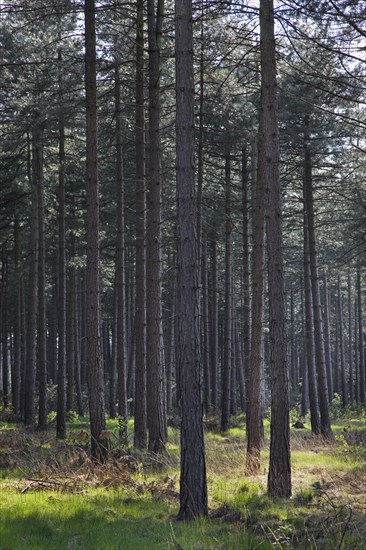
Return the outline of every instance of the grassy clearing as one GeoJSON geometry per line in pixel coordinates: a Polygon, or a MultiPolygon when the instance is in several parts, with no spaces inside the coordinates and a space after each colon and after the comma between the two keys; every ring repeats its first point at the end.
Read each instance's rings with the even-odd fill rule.
{"type": "Polygon", "coordinates": [[[334,425],[335,441],[331,443],[311,436],[309,430],[292,430],[293,498],[289,501],[272,502],[266,494],[268,466],[268,445],[263,448],[261,475],[246,477],[245,472],[245,436],[243,425],[234,427],[224,434],[212,431],[206,433],[207,465],[210,515],[208,519],[186,524],[174,520],[178,511],[179,437],[176,430],[170,429],[168,451],[163,458],[136,454],[132,449],[122,450],[118,447],[118,424],[110,420],[108,427],[111,433],[112,455],[107,465],[99,468],[89,462],[83,434],[89,429],[85,420],[75,418],[70,426],[68,440],[61,443],[56,441],[52,432],[33,432],[8,424],[0,424],[0,550],[43,549],[166,549],[215,549],[324,548],[363,549],[366,536],[366,445],[366,429],[364,420],[351,419],[334,425]]]}

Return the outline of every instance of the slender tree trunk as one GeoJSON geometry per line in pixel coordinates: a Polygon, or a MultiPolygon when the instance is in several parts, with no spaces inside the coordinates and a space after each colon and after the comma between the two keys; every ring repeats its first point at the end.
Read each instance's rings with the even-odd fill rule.
{"type": "Polygon", "coordinates": [[[210,409],[211,399],[210,361],[209,330],[209,304],[208,281],[207,252],[207,242],[206,239],[202,245],[201,255],[202,263],[201,277],[202,283],[202,347],[203,369],[203,400],[205,413],[208,414],[210,409]]]}
{"type": "Polygon", "coordinates": [[[246,393],[245,376],[243,354],[241,343],[239,327],[239,319],[235,313],[235,321],[234,325],[235,337],[235,365],[238,383],[239,387],[240,403],[240,407],[241,411],[245,413],[246,409],[246,393]]]}
{"type": "Polygon", "coordinates": [[[75,295],[76,291],[75,286],[75,269],[73,263],[75,254],[74,235],[71,235],[70,240],[70,264],[68,269],[67,292],[66,302],[67,316],[66,341],[66,372],[67,376],[66,387],[66,412],[70,411],[74,409],[75,379],[75,308],[75,295]]]}
{"type": "Polygon", "coordinates": [[[308,377],[309,399],[310,415],[311,429],[313,434],[320,435],[320,427],[319,408],[315,361],[314,340],[314,332],[313,311],[312,302],[311,283],[310,262],[309,247],[308,214],[304,197],[304,223],[303,227],[304,233],[304,289],[305,311],[305,338],[306,356],[308,377]]]}
{"type": "Polygon", "coordinates": [[[125,289],[126,285],[125,274],[125,242],[124,219],[124,188],[123,173],[121,111],[120,86],[119,66],[116,61],[115,68],[115,126],[116,138],[116,181],[117,215],[116,270],[117,302],[117,331],[116,335],[117,355],[118,389],[119,436],[122,444],[126,446],[128,437],[127,422],[128,418],[127,405],[127,396],[126,347],[126,302],[125,289]]]}
{"type": "Polygon", "coordinates": [[[14,252],[15,284],[14,337],[14,359],[13,366],[12,389],[12,402],[14,414],[16,418],[20,418],[20,412],[21,368],[21,340],[22,336],[21,325],[21,284],[20,261],[20,230],[18,217],[16,217],[14,224],[14,252]]]}
{"type": "Polygon", "coordinates": [[[75,296],[74,319],[74,326],[75,356],[74,360],[75,368],[75,380],[76,400],[77,412],[79,416],[84,417],[84,409],[82,395],[81,367],[81,347],[80,326],[81,322],[80,307],[80,302],[78,299],[78,295],[80,292],[80,278],[78,274],[75,269],[75,281],[74,286],[77,291],[75,296]]]}
{"type": "MultiPolygon", "coordinates": [[[[58,439],[64,439],[66,436],[66,265],[65,242],[65,134],[65,125],[62,104],[63,78],[60,69],[59,76],[60,110],[59,119],[59,159],[58,188],[58,263],[59,267],[58,278],[58,358],[57,381],[57,404],[56,435],[58,439]]],[[[62,54],[60,49],[58,53],[58,59],[61,66],[62,54]]]]}
{"type": "Polygon", "coordinates": [[[106,427],[104,405],[104,387],[102,357],[100,327],[100,290],[99,275],[100,271],[99,258],[99,201],[97,135],[97,105],[96,82],[96,46],[95,23],[95,0],[85,0],[85,58],[86,122],[86,160],[87,246],[86,286],[86,325],[89,408],[91,432],[91,455],[93,460],[102,462],[105,460],[108,448],[108,440],[106,436],[106,427]]]}
{"type": "Polygon", "coordinates": [[[246,468],[248,472],[254,474],[259,472],[260,466],[260,450],[262,443],[262,435],[261,426],[262,422],[261,393],[263,374],[263,326],[264,292],[265,243],[265,215],[264,178],[265,156],[263,138],[265,134],[264,130],[260,125],[258,148],[258,173],[255,188],[255,203],[253,215],[252,286],[252,314],[250,368],[248,388],[247,431],[247,445],[246,468]]]}
{"type": "Polygon", "coordinates": [[[145,171],[145,127],[144,88],[144,0],[137,0],[136,31],[136,111],[135,115],[136,133],[135,141],[136,155],[135,161],[136,169],[136,182],[135,186],[136,202],[136,319],[136,341],[140,343],[136,347],[135,390],[134,433],[134,444],[136,448],[144,449],[147,444],[146,392],[146,285],[145,238],[146,212],[145,171]]]}
{"type": "Polygon", "coordinates": [[[304,147],[304,175],[305,197],[308,221],[309,249],[313,310],[314,314],[315,352],[318,380],[319,400],[321,433],[326,438],[332,437],[332,433],[329,414],[327,378],[325,361],[323,324],[320,299],[319,284],[315,230],[314,207],[312,175],[312,161],[309,140],[309,120],[307,116],[305,122],[304,147]]]}
{"type": "Polygon", "coordinates": [[[281,191],[279,171],[279,146],[277,112],[277,95],[273,0],[261,0],[260,5],[261,67],[261,96],[260,129],[261,155],[258,161],[263,164],[262,169],[263,184],[265,189],[267,250],[268,262],[269,324],[271,377],[271,424],[270,457],[268,479],[268,494],[273,497],[291,497],[290,439],[288,390],[288,360],[285,315],[284,271],[281,200],[281,191]]]}
{"type": "Polygon", "coordinates": [[[328,289],[327,278],[324,274],[323,285],[324,301],[324,346],[326,366],[327,378],[328,393],[329,403],[333,398],[333,388],[332,365],[331,356],[330,333],[330,328],[329,313],[330,309],[329,304],[329,294],[328,289]]]}
{"type": "Polygon", "coordinates": [[[345,346],[344,342],[343,311],[343,306],[341,292],[341,286],[340,275],[338,275],[338,316],[339,332],[340,354],[340,364],[341,384],[342,404],[344,408],[348,403],[347,383],[346,379],[345,360],[345,346]]]}
{"type": "Polygon", "coordinates": [[[232,329],[232,234],[231,191],[231,170],[230,149],[225,154],[225,300],[224,351],[224,355],[222,375],[221,415],[221,429],[224,433],[229,428],[230,410],[231,367],[232,363],[233,346],[232,329]]]}
{"type": "Polygon", "coordinates": [[[308,410],[309,394],[309,389],[308,370],[306,338],[305,308],[304,299],[304,292],[302,292],[301,299],[302,328],[303,342],[303,349],[300,362],[301,370],[301,416],[304,418],[307,414],[308,410]]]}
{"type": "Polygon", "coordinates": [[[1,337],[1,347],[2,387],[2,395],[4,408],[9,405],[9,393],[10,389],[9,384],[9,367],[8,354],[9,350],[8,335],[8,303],[7,299],[8,291],[7,287],[8,281],[7,282],[8,274],[8,261],[6,248],[3,244],[2,251],[2,256],[1,261],[2,265],[1,274],[1,294],[0,301],[1,305],[0,309],[1,337]]]}
{"type": "Polygon", "coordinates": [[[149,435],[148,447],[151,452],[160,453],[164,451],[166,443],[163,397],[163,369],[161,344],[162,316],[161,259],[161,169],[160,116],[161,112],[160,99],[160,56],[161,38],[164,9],[164,0],[158,0],[155,8],[155,0],[148,0],[149,79],[149,129],[148,162],[147,224],[147,264],[146,268],[147,286],[147,332],[146,336],[147,346],[147,385],[149,389],[147,396],[147,415],[149,435]]]}
{"type": "Polygon", "coordinates": [[[351,274],[349,269],[348,272],[348,282],[347,286],[348,302],[348,357],[349,379],[349,383],[350,399],[351,405],[354,401],[354,376],[353,353],[353,333],[352,302],[352,287],[351,274]]]}
{"type": "Polygon", "coordinates": [[[243,290],[242,294],[243,304],[243,355],[244,367],[245,389],[245,412],[247,415],[248,403],[248,388],[250,373],[250,363],[251,323],[251,298],[250,275],[250,263],[249,240],[249,192],[247,158],[246,150],[243,148],[242,155],[242,201],[243,223],[243,290]]]}
{"type": "Polygon", "coordinates": [[[197,235],[197,207],[194,184],[194,87],[193,62],[192,1],[175,1],[175,48],[176,70],[176,147],[177,211],[177,293],[178,343],[177,350],[181,385],[181,458],[180,481],[180,503],[179,518],[183,520],[191,519],[207,514],[207,487],[202,415],[200,367],[198,248],[197,235]]]}
{"type": "Polygon", "coordinates": [[[211,405],[214,412],[216,412],[218,403],[218,363],[219,359],[218,338],[218,301],[217,278],[217,242],[215,236],[213,236],[211,242],[211,310],[210,344],[211,366],[211,405]]]}
{"type": "Polygon", "coordinates": [[[296,352],[295,331],[295,322],[294,299],[294,294],[292,289],[290,295],[290,334],[289,338],[290,342],[290,370],[289,368],[290,376],[290,383],[293,388],[297,388],[297,380],[296,355],[295,350],[296,352]]]}
{"type": "Polygon", "coordinates": [[[359,380],[359,394],[361,403],[366,406],[365,369],[365,356],[364,345],[363,322],[362,295],[361,273],[358,269],[357,276],[357,301],[358,307],[357,311],[358,321],[358,358],[359,380]]]}
{"type": "MultiPolygon", "coordinates": [[[[356,403],[360,403],[360,382],[359,359],[359,350],[358,337],[359,339],[358,324],[359,321],[358,316],[358,301],[356,297],[354,307],[355,312],[354,327],[355,340],[354,344],[355,364],[355,397],[356,403]]],[[[357,291],[357,279],[356,281],[356,293],[357,291]]]]}
{"type": "Polygon", "coordinates": [[[38,323],[37,346],[37,367],[39,396],[38,419],[38,427],[45,430],[47,423],[47,368],[46,345],[46,299],[45,294],[46,290],[45,257],[45,197],[43,167],[43,148],[40,146],[40,152],[39,165],[37,169],[38,201],[38,229],[39,251],[38,274],[38,323]]]}
{"type": "Polygon", "coordinates": [[[28,282],[27,305],[27,317],[26,358],[24,388],[24,422],[27,426],[33,424],[35,420],[35,381],[36,377],[37,319],[38,289],[38,189],[37,180],[41,163],[41,156],[40,133],[38,129],[33,129],[32,160],[32,173],[30,178],[32,193],[32,214],[30,240],[29,273],[28,282]]]}

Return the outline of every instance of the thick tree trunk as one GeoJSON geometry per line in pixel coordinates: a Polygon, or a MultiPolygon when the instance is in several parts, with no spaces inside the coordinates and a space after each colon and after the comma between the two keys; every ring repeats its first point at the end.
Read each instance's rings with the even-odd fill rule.
{"type": "Polygon", "coordinates": [[[280,179],[279,172],[279,146],[277,112],[277,94],[275,50],[273,0],[260,0],[261,71],[261,96],[260,129],[261,155],[258,162],[263,163],[262,167],[266,200],[266,225],[268,270],[270,358],[271,370],[271,422],[270,457],[268,479],[268,494],[273,497],[291,497],[290,439],[288,390],[288,364],[284,280],[284,270],[280,179]]]}
{"type": "Polygon", "coordinates": [[[87,362],[91,435],[91,455],[93,460],[101,462],[105,460],[108,448],[108,440],[106,436],[106,427],[104,405],[104,387],[102,357],[100,327],[100,289],[99,276],[100,272],[99,251],[99,201],[97,135],[97,106],[96,83],[96,46],[95,23],[95,0],[85,0],[85,59],[86,123],[86,174],[87,232],[86,301],[86,316],[87,362]]]}
{"type": "Polygon", "coordinates": [[[194,88],[193,63],[192,2],[176,0],[175,8],[176,99],[177,103],[176,122],[176,132],[177,224],[177,300],[178,336],[177,356],[181,383],[181,462],[180,485],[180,503],[179,518],[183,520],[190,519],[207,514],[207,487],[202,415],[200,364],[198,251],[196,218],[197,208],[194,185],[194,88]]]}

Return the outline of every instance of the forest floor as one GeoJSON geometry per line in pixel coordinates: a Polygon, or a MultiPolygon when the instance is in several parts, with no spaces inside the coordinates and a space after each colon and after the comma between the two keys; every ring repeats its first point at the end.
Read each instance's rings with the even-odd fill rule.
{"type": "Polygon", "coordinates": [[[312,436],[309,428],[299,429],[291,428],[291,446],[293,497],[289,500],[272,501],[266,494],[269,451],[267,438],[261,456],[261,473],[256,476],[246,476],[245,471],[245,429],[241,418],[225,435],[216,430],[214,421],[207,424],[206,441],[209,503],[209,518],[187,523],[175,521],[179,505],[179,435],[177,429],[169,428],[169,443],[166,454],[162,457],[136,453],[132,448],[122,450],[118,444],[118,426],[116,421],[109,421],[111,451],[109,461],[104,466],[92,464],[88,456],[88,426],[86,420],[74,417],[68,426],[68,439],[61,442],[56,440],[52,423],[49,430],[40,432],[2,421],[0,417],[0,550],[64,550],[69,549],[108,550],[179,549],[183,550],[299,548],[318,549],[364,549],[366,545],[366,418],[352,418],[332,423],[335,440],[331,442],[312,436]]]}

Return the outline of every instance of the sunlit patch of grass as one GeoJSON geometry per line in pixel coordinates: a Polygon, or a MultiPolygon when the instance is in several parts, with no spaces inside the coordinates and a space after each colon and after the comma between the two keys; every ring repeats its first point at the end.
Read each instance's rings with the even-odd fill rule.
{"type": "MultiPolygon", "coordinates": [[[[293,498],[289,500],[272,501],[266,493],[269,455],[267,419],[265,425],[265,445],[261,452],[261,470],[258,476],[247,476],[245,472],[246,448],[244,424],[236,421],[224,435],[220,433],[215,419],[214,430],[205,432],[208,481],[209,507],[213,514],[223,508],[223,515],[187,524],[175,521],[179,502],[179,429],[169,426],[167,452],[160,457],[133,449],[132,444],[122,449],[118,437],[118,419],[107,421],[114,458],[129,454],[142,464],[125,483],[119,479],[107,489],[101,485],[116,474],[112,462],[98,477],[87,464],[69,475],[91,475],[96,482],[80,484],[84,494],[67,494],[45,490],[34,494],[32,486],[25,494],[19,494],[24,485],[20,479],[30,472],[6,470],[2,475],[0,489],[6,498],[0,499],[0,528],[7,538],[1,540],[0,546],[10,550],[47,548],[144,549],[164,548],[207,549],[319,547],[314,537],[321,537],[323,543],[338,547],[343,530],[347,528],[343,546],[353,548],[362,537],[356,534],[361,529],[361,513],[365,508],[362,486],[366,471],[363,442],[355,446],[363,427],[362,422],[342,423],[334,427],[335,439],[333,443],[325,442],[323,438],[312,436],[309,428],[291,431],[293,498]],[[347,512],[352,507],[355,520],[351,528],[347,527],[347,512]]],[[[57,442],[53,431],[43,434],[22,429],[8,432],[9,445],[23,446],[24,455],[34,472],[38,466],[36,460],[47,462],[61,448],[68,454],[81,446],[74,442],[78,431],[88,431],[88,420],[75,418],[68,426],[70,437],[66,442],[57,442]]],[[[69,476],[68,463],[60,463],[60,478],[69,476]]],[[[85,458],[88,462],[88,445],[85,445],[85,458]]],[[[132,424],[129,420],[129,429],[132,437],[132,424]]]]}
{"type": "Polygon", "coordinates": [[[28,493],[21,496],[5,490],[1,505],[0,527],[2,536],[1,541],[2,547],[14,550],[47,548],[51,550],[71,548],[98,550],[125,549],[129,550],[142,549],[182,548],[187,549],[208,549],[226,548],[271,549],[271,544],[259,540],[249,533],[244,525],[213,522],[207,519],[186,523],[174,521],[178,508],[150,496],[142,495],[127,495],[122,492],[95,490],[86,495],[65,495],[57,493],[28,493]]]}

